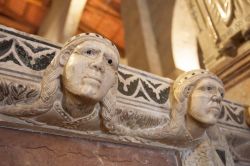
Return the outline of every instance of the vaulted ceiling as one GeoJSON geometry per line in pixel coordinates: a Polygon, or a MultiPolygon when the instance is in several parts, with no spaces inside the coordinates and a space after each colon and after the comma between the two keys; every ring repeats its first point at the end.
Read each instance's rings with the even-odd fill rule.
{"type": "Polygon", "coordinates": [[[120,6],[121,0],[88,0],[82,15],[79,27],[79,32],[92,31],[97,32],[112,40],[118,47],[123,48],[124,48],[124,33],[120,12],[120,6]]]}
{"type": "MultiPolygon", "coordinates": [[[[84,32],[96,32],[108,38],[114,42],[118,46],[120,50],[124,50],[124,32],[120,12],[120,6],[121,0],[88,0],[84,9],[82,13],[81,19],[76,34],[84,32]]],[[[37,34],[38,31],[46,15],[50,9],[52,0],[0,0],[0,24],[8,26],[25,32],[33,34],[37,34]]]]}

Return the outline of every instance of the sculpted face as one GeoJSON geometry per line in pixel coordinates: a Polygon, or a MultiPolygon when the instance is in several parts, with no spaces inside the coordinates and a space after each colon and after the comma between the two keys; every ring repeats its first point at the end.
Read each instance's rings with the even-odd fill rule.
{"type": "Polygon", "coordinates": [[[190,107],[188,111],[189,115],[193,117],[196,120],[202,123],[210,125],[215,124],[217,121],[221,111],[221,101],[223,97],[224,93],[224,89],[220,83],[219,83],[215,80],[211,78],[205,78],[198,82],[194,88],[191,95],[190,96],[190,107]]]}
{"type": "Polygon", "coordinates": [[[63,84],[66,90],[71,93],[77,96],[97,101],[100,101],[114,84],[116,80],[116,72],[118,68],[118,56],[116,52],[109,47],[112,47],[97,41],[91,40],[93,41],[86,41],[76,47],[73,52],[69,59],[64,68],[63,76],[63,84]]]}

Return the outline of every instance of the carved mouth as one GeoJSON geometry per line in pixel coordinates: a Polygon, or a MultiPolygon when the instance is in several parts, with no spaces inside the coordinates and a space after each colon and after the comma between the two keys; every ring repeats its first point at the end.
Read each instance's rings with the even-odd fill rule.
{"type": "Polygon", "coordinates": [[[85,78],[84,76],[82,80],[84,81],[85,80],[94,80],[94,81],[99,83],[100,84],[101,84],[101,80],[98,78],[91,76],[85,76],[85,78]]]}
{"type": "Polygon", "coordinates": [[[216,110],[220,110],[220,108],[218,107],[211,107],[211,109],[216,110]]]}
{"type": "Polygon", "coordinates": [[[210,109],[210,112],[212,112],[217,116],[219,116],[221,111],[220,107],[210,107],[209,111],[210,109]]]}

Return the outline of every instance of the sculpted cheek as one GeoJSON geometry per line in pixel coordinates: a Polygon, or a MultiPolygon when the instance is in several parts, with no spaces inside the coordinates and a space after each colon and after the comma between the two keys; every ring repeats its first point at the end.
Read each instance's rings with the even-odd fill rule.
{"type": "Polygon", "coordinates": [[[105,78],[104,78],[107,82],[111,82],[111,83],[115,82],[115,77],[116,79],[115,72],[111,70],[107,70],[105,76],[105,78]]]}
{"type": "Polygon", "coordinates": [[[75,67],[73,66],[67,66],[65,70],[67,70],[65,72],[66,78],[67,80],[71,80],[73,76],[73,75],[75,72],[75,67]]]}

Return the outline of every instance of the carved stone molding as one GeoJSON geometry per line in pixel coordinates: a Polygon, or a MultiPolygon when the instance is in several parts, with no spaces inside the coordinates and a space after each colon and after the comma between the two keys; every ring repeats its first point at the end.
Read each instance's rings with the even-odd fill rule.
{"type": "Polygon", "coordinates": [[[219,118],[219,123],[224,125],[227,126],[233,126],[237,128],[239,128],[250,131],[250,129],[246,122],[246,119],[245,112],[247,109],[247,107],[245,106],[240,105],[236,103],[231,102],[226,100],[224,100],[223,103],[222,111],[219,118]]]}
{"type": "Polygon", "coordinates": [[[27,36],[23,39],[24,35],[15,33],[15,32],[0,28],[0,32],[1,31],[9,34],[7,35],[1,35],[0,38],[0,43],[1,51],[0,62],[6,62],[10,61],[18,65],[27,67],[33,70],[40,71],[45,69],[51,61],[57,52],[58,51],[54,49],[56,48],[60,48],[61,47],[55,45],[44,42],[39,42],[39,44],[38,45],[37,40],[27,36]]]}
{"type": "Polygon", "coordinates": [[[158,77],[154,75],[131,68],[126,66],[120,65],[119,71],[118,74],[118,96],[117,96],[119,104],[127,105],[128,107],[132,107],[134,106],[138,108],[136,109],[145,109],[158,111],[163,112],[168,112],[169,108],[169,97],[170,85],[171,85],[173,81],[169,79],[165,78],[158,77]]]}
{"type": "Polygon", "coordinates": [[[238,56],[237,52],[238,48],[246,43],[249,39],[249,23],[250,14],[249,10],[250,4],[248,1],[219,0],[211,0],[213,1],[205,0],[199,0],[195,1],[189,0],[188,4],[196,22],[200,30],[198,37],[199,43],[203,52],[204,60],[205,65],[210,69],[214,67],[217,63],[215,61],[223,59],[223,56],[231,56],[233,57],[238,56]]]}
{"type": "Polygon", "coordinates": [[[114,81],[107,87],[107,91],[104,96],[97,100],[92,100],[81,94],[77,96],[84,100],[76,100],[72,94],[78,95],[79,89],[73,93],[66,86],[64,79],[72,81],[65,76],[65,69],[70,58],[74,54],[80,54],[76,51],[86,51],[76,58],[85,58],[84,62],[89,61],[82,54],[92,54],[94,50],[80,50],[85,47],[82,41],[93,39],[103,52],[108,50],[116,56],[116,49],[109,41],[96,34],[83,34],[73,38],[59,51],[61,47],[39,38],[0,26],[0,73],[0,106],[12,105],[16,107],[1,107],[0,122],[1,126],[54,134],[72,136],[130,144],[139,144],[145,146],[154,146],[164,148],[172,148],[182,153],[181,159],[184,165],[194,162],[197,157],[209,165],[209,160],[213,158],[216,163],[232,165],[229,149],[223,133],[219,133],[230,127],[232,131],[249,132],[244,115],[246,107],[226,100],[221,101],[224,95],[224,89],[221,80],[211,73],[204,70],[197,70],[189,72],[181,76],[175,81],[157,76],[122,65],[116,68],[109,68],[110,63],[115,62],[115,59],[106,59],[104,67],[108,67],[109,72],[114,75],[114,81]],[[215,126],[217,114],[213,114],[211,121],[205,121],[195,115],[202,112],[210,99],[216,104],[214,111],[222,111],[215,126]],[[197,105],[191,108],[189,101],[197,100],[206,93],[204,100],[198,100],[203,105],[197,105]],[[81,110],[79,114],[72,114],[71,110],[81,110]],[[206,127],[200,128],[202,122],[206,127]],[[190,129],[187,124],[194,125],[190,129]],[[194,108],[197,113],[191,113],[194,108]],[[198,156],[201,154],[208,154],[205,156],[198,156]],[[49,59],[55,55],[54,60],[49,59]],[[70,98],[64,98],[67,94],[70,98]],[[196,132],[194,126],[198,127],[196,132]],[[12,58],[5,58],[13,55],[12,58]],[[77,101],[72,104],[72,100],[77,101]],[[211,132],[208,130],[212,126],[211,132]],[[85,100],[84,104],[80,103],[85,100]]]}

